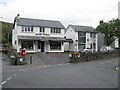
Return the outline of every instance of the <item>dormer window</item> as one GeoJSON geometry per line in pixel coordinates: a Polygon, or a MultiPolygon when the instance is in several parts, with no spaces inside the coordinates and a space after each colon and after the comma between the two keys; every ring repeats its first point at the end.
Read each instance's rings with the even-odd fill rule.
{"type": "Polygon", "coordinates": [[[40,32],[45,32],[45,28],[44,27],[40,27],[40,32]]]}
{"type": "Polygon", "coordinates": [[[33,27],[31,26],[22,26],[22,32],[33,32],[33,27]]]}
{"type": "Polygon", "coordinates": [[[59,28],[51,28],[51,33],[61,33],[61,29],[59,28]]]}

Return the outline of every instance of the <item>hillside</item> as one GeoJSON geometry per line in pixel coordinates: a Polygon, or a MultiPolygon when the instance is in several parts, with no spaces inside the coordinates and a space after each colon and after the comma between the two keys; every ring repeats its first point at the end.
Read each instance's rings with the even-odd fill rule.
{"type": "MultiPolygon", "coordinates": [[[[13,24],[11,23],[6,22],[2,22],[0,20],[0,25],[1,24],[2,23],[2,26],[2,28],[1,28],[0,29],[0,33],[2,32],[2,38],[1,36],[0,34],[0,38],[1,39],[2,39],[2,43],[4,44],[8,42],[8,36],[9,38],[9,42],[12,42],[12,34],[13,24]]],[[[1,41],[0,39],[0,44],[1,42],[1,41]]],[[[1,25],[0,26],[1,27],[1,26],[1,25]]]]}

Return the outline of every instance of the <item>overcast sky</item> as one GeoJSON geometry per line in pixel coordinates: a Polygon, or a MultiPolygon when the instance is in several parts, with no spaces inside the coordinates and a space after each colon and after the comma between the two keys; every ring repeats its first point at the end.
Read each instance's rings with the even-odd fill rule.
{"type": "Polygon", "coordinates": [[[60,21],[66,28],[69,24],[78,25],[92,26],[95,28],[99,24],[99,20],[102,20],[107,21],[118,17],[118,3],[120,0],[0,0],[0,18],[2,17],[3,20],[9,22],[13,22],[15,16],[19,13],[20,15],[20,17],[29,18],[41,19],[50,20],[55,20],[60,21]]]}

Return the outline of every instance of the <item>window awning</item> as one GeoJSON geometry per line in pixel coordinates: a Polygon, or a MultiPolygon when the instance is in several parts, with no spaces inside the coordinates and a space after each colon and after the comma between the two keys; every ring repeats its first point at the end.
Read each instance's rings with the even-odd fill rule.
{"type": "Polygon", "coordinates": [[[18,35],[18,39],[23,39],[36,40],[53,40],[64,41],[66,39],[63,37],[57,37],[45,36],[28,36],[22,35],[18,35]]]}
{"type": "Polygon", "coordinates": [[[63,37],[58,37],[44,36],[28,36],[22,35],[18,35],[18,39],[31,40],[40,40],[47,41],[45,40],[49,41],[47,40],[51,41],[49,40],[56,41],[61,41],[66,42],[73,43],[73,40],[71,39],[66,38],[66,39],[63,37]]]}

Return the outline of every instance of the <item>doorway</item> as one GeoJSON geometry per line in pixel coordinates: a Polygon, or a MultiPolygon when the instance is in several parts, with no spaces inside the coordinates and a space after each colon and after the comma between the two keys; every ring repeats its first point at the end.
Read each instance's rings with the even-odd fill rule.
{"type": "Polygon", "coordinates": [[[41,44],[42,43],[38,42],[38,52],[41,52],[41,44]]]}
{"type": "Polygon", "coordinates": [[[44,52],[44,41],[41,41],[41,52],[44,52]]]}

